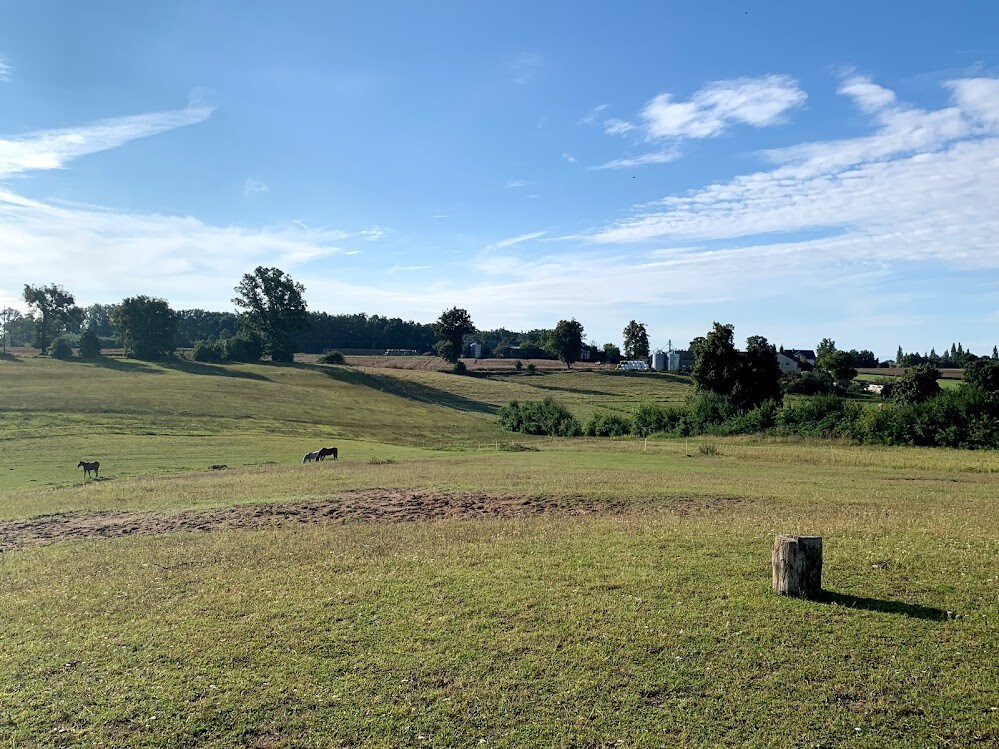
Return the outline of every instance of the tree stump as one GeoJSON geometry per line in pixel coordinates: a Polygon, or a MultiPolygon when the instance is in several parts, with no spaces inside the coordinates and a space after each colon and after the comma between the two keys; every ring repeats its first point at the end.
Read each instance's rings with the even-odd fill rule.
{"type": "Polygon", "coordinates": [[[781,535],[776,537],[772,553],[773,589],[777,594],[805,598],[817,598],[821,592],[822,538],[817,536],[781,535]]]}

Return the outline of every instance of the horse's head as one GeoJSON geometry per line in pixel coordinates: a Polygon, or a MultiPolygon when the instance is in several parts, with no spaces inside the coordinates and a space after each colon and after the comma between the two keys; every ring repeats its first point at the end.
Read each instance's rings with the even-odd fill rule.
{"type": "Polygon", "coordinates": [[[80,468],[80,467],[84,467],[84,462],[82,461],[80,462],[79,462],[77,467],[80,468]]]}

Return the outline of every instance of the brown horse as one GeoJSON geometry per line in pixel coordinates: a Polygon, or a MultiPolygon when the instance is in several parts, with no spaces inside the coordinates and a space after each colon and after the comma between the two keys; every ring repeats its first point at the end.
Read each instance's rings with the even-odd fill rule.
{"type": "Polygon", "coordinates": [[[78,468],[83,468],[85,480],[89,476],[92,471],[94,477],[99,478],[98,474],[100,465],[99,461],[87,462],[82,461],[78,463],[78,468]]]}
{"type": "Polygon", "coordinates": [[[332,456],[333,460],[338,460],[338,451],[337,447],[324,447],[318,451],[317,459],[321,461],[324,460],[328,456],[332,456]]]}

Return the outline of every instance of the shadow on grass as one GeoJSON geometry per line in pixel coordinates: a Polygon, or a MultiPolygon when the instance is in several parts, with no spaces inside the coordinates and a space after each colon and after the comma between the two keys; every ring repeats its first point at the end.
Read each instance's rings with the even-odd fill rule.
{"type": "Polygon", "coordinates": [[[152,374],[162,374],[161,370],[146,364],[135,361],[112,358],[102,356],[92,359],[84,360],[84,363],[111,370],[124,372],[152,374]]]}
{"type": "Polygon", "coordinates": [[[226,367],[198,362],[180,358],[163,359],[157,364],[165,368],[196,375],[226,377],[270,382],[271,379],[259,373],[230,369],[226,367]]]}
{"type": "Polygon", "coordinates": [[[4,352],[0,352],[0,361],[21,362],[21,359],[12,353],[4,352]]]}
{"type": "Polygon", "coordinates": [[[533,382],[529,384],[533,387],[544,390],[572,393],[581,395],[604,396],[611,396],[615,394],[606,391],[573,387],[548,385],[537,382],[533,382]]]}
{"type": "Polygon", "coordinates": [[[823,590],[817,600],[821,603],[833,604],[850,608],[883,613],[898,614],[919,619],[938,621],[944,621],[948,619],[948,612],[937,608],[897,601],[863,597],[823,590]]]}
{"type": "Polygon", "coordinates": [[[403,381],[387,375],[369,373],[343,366],[329,366],[304,364],[294,366],[319,372],[331,379],[348,384],[372,388],[414,401],[465,411],[487,414],[495,414],[499,408],[492,404],[471,399],[423,384],[409,381],[403,381]]]}

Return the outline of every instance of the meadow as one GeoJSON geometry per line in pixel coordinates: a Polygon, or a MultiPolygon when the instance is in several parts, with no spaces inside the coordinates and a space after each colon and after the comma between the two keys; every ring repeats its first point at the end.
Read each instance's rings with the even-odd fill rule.
{"type": "Polygon", "coordinates": [[[0,369],[0,746],[985,746],[999,744],[999,511],[999,456],[989,451],[862,447],[839,441],[751,437],[690,439],[552,439],[509,434],[496,425],[495,410],[510,400],[554,396],[583,420],[596,410],[628,411],[644,400],[682,401],[693,389],[683,377],[601,371],[492,372],[464,378],[428,369],[378,366],[150,364],[110,359],[98,365],[25,357],[0,369]],[[778,598],[770,592],[769,553],[775,533],[819,533],[825,540],[824,598],[818,602],[778,598]],[[302,465],[302,454],[326,443],[340,446],[341,461],[302,465]],[[100,459],[105,480],[85,482],[76,462],[100,459]],[[75,533],[39,538],[30,528],[75,522],[75,533]],[[335,509],[305,523],[292,508],[335,509]],[[163,533],[153,524],[178,518],[182,529],[163,533]]]}

